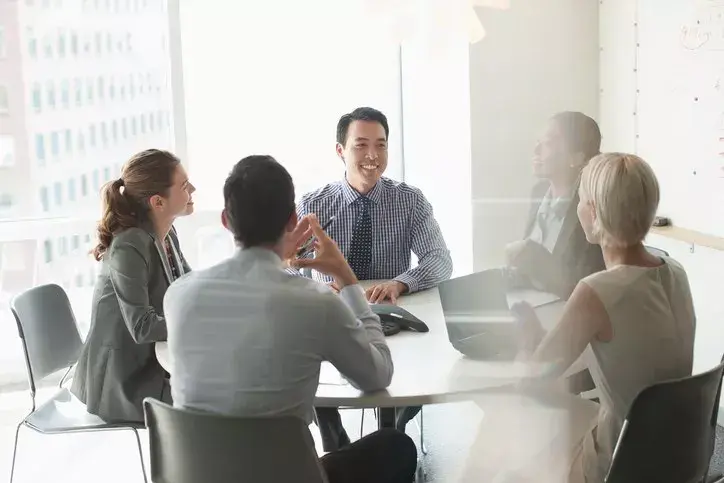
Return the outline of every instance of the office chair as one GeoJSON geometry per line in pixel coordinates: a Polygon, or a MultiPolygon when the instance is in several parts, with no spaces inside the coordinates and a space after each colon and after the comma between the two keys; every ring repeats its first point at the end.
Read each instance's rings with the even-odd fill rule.
{"type": "Polygon", "coordinates": [[[32,403],[32,410],[16,427],[11,467],[10,482],[13,481],[20,428],[25,426],[43,434],[60,434],[82,432],[122,430],[132,431],[136,439],[144,481],[147,482],[140,439],[138,429],[144,428],[143,424],[133,423],[108,423],[97,416],[88,413],[84,404],[77,399],[67,388],[63,387],[65,380],[76,361],[83,345],[69,300],[64,290],[58,285],[52,284],[32,288],[16,296],[11,302],[11,310],[15,319],[25,358],[32,403]],[[59,390],[47,401],[38,406],[36,402],[36,384],[63,369],[67,370],[59,385],[59,390]]]}
{"type": "MultiPolygon", "coordinates": [[[[698,482],[705,483],[711,481],[707,475],[714,446],[724,364],[724,361],[714,368],[702,374],[656,384],[644,389],[635,399],[625,420],[614,451],[611,465],[604,483],[623,483],[648,481],[662,483],[698,482]]],[[[718,482],[723,481],[720,474],[713,478],[718,482]]]]}
{"type": "Polygon", "coordinates": [[[238,418],[194,410],[176,408],[152,398],[147,398],[143,401],[150,442],[151,478],[154,483],[196,483],[204,481],[216,483],[272,483],[285,482],[326,483],[326,477],[318,459],[311,433],[301,419],[293,417],[277,418],[238,418]]]}

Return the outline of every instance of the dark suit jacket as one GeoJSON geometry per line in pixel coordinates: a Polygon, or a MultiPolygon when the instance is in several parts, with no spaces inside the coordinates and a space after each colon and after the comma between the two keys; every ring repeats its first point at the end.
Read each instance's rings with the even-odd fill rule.
{"type": "MultiPolygon", "coordinates": [[[[579,201],[577,184],[574,188],[574,193],[552,253],[555,263],[559,267],[562,278],[556,286],[546,287],[546,289],[566,299],[568,298],[579,281],[589,275],[605,269],[602,253],[599,245],[589,243],[577,217],[577,206],[579,201]]],[[[539,207],[550,186],[549,181],[543,181],[534,187],[532,193],[532,200],[525,232],[525,239],[530,236],[535,224],[539,207]]]]}
{"type": "MultiPolygon", "coordinates": [[[[129,421],[144,422],[142,400],[147,397],[170,401],[169,389],[165,377],[165,372],[156,359],[154,341],[166,341],[167,331],[163,311],[163,297],[172,280],[162,247],[156,245],[156,235],[144,228],[130,228],[116,235],[102,260],[101,271],[94,290],[90,330],[78,361],[71,390],[87,407],[88,411],[108,421],[129,421]]],[[[175,230],[171,229],[170,236],[184,272],[191,271],[181,253],[175,230]]]]}

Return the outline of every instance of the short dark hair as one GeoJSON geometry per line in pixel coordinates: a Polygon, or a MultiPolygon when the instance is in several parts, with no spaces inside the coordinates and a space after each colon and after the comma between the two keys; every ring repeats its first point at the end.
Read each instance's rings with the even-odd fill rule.
{"type": "Polygon", "coordinates": [[[246,248],[275,243],[281,238],[285,227],[295,210],[295,193],[292,178],[286,169],[270,155],[253,155],[244,158],[235,165],[226,180],[223,189],[227,221],[236,241],[246,248]]]}
{"type": "Polygon", "coordinates": [[[337,129],[336,139],[338,143],[344,146],[346,143],[349,126],[354,121],[367,121],[380,123],[385,132],[385,138],[389,140],[389,128],[386,116],[379,110],[369,107],[359,107],[349,113],[343,115],[338,122],[337,129]]]}
{"type": "Polygon", "coordinates": [[[598,124],[590,117],[580,112],[568,111],[556,113],[552,118],[558,125],[562,132],[567,145],[572,152],[583,154],[586,162],[600,153],[601,141],[601,133],[598,124]]]}

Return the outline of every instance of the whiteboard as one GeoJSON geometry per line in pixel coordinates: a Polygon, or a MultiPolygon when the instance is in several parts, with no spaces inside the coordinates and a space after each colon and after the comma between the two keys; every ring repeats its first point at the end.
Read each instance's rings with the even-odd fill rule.
{"type": "Polygon", "coordinates": [[[671,217],[675,225],[719,236],[724,236],[724,0],[638,0],[636,34],[636,117],[637,153],[649,162],[656,171],[662,190],[659,214],[671,217]]]}

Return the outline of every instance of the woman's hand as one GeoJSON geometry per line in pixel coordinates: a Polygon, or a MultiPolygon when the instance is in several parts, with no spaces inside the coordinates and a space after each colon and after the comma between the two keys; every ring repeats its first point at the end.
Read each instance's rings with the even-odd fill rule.
{"type": "Polygon", "coordinates": [[[528,354],[532,354],[536,349],[542,340],[546,333],[541,324],[533,307],[527,302],[523,301],[512,304],[511,311],[517,320],[519,344],[522,351],[528,354]]]}

